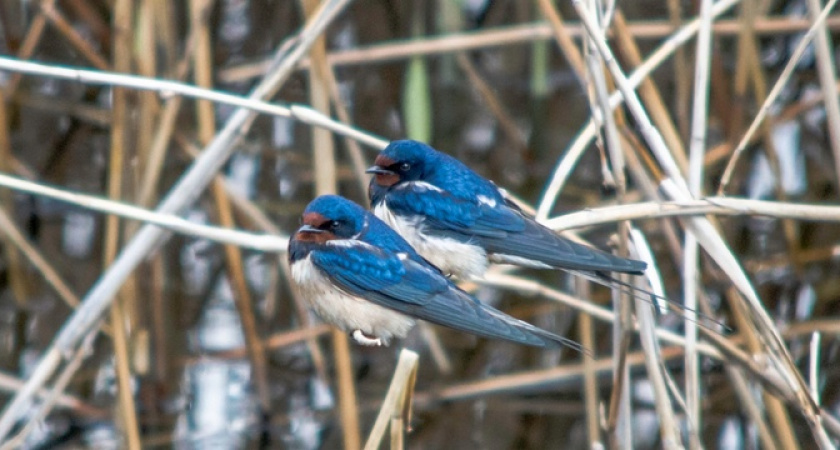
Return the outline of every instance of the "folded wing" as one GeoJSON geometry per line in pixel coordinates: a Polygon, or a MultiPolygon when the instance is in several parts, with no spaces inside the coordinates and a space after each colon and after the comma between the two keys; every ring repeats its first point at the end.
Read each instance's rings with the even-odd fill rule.
{"type": "Polygon", "coordinates": [[[321,269],[338,287],[346,292],[399,312],[440,325],[484,337],[502,339],[538,347],[551,347],[568,346],[583,352],[580,345],[573,341],[540,329],[483,304],[455,286],[431,266],[410,258],[401,258],[397,255],[371,246],[360,245],[336,247],[330,251],[316,251],[312,253],[312,262],[321,269]],[[398,264],[402,269],[393,270],[398,264]]]}
{"type": "Polygon", "coordinates": [[[493,199],[483,202],[459,198],[439,189],[430,189],[425,186],[411,183],[393,191],[386,200],[390,209],[409,215],[419,215],[424,217],[424,230],[428,233],[454,238],[464,242],[476,242],[502,262],[538,266],[545,265],[564,269],[590,271],[612,271],[641,274],[647,266],[642,262],[618,257],[566,239],[503,202],[493,199]]]}

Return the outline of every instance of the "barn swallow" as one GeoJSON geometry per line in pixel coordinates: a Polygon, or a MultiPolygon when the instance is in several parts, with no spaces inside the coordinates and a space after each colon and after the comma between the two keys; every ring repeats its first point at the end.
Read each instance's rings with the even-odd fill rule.
{"type": "Polygon", "coordinates": [[[465,278],[480,276],[487,270],[488,261],[538,268],[558,268],[612,280],[604,272],[644,273],[645,262],[618,257],[563,238],[525,214],[504,196],[503,192],[492,182],[482,177],[454,158],[417,141],[399,140],[391,142],[377,157],[374,164],[367,172],[374,174],[369,186],[369,195],[374,214],[399,232],[423,257],[446,273],[465,278]]]}
{"type": "Polygon", "coordinates": [[[308,205],[302,216],[302,224],[289,242],[289,257],[293,280],[302,295],[321,319],[349,333],[358,344],[371,346],[388,345],[392,338],[403,338],[419,319],[483,337],[501,339],[538,347],[568,346],[583,351],[576,342],[543,330],[482,303],[452,283],[442,272],[420,256],[404,239],[386,224],[358,205],[342,197],[327,195],[316,198],[308,205]]]}

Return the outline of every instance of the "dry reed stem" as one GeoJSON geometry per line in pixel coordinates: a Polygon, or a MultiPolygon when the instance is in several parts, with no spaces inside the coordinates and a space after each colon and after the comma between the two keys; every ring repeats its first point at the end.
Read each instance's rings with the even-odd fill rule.
{"type": "MultiPolygon", "coordinates": [[[[249,357],[253,370],[253,378],[262,414],[271,410],[271,394],[268,378],[268,366],[258,329],[251,294],[244,276],[244,267],[242,261],[241,249],[233,245],[224,245],[224,255],[227,277],[230,282],[233,299],[240,317],[249,357]]],[[[208,20],[213,2],[210,0],[191,0],[190,5],[191,25],[194,31],[195,43],[195,51],[193,57],[193,69],[196,85],[208,89],[212,87],[213,78],[212,67],[212,45],[208,20]]],[[[235,224],[230,200],[224,183],[220,177],[216,177],[211,186],[212,193],[219,222],[224,228],[233,228],[235,224]]],[[[196,103],[198,137],[202,145],[208,145],[217,133],[215,122],[215,113],[213,104],[206,101],[200,101],[196,103]]]]}
{"type": "MultiPolygon", "coordinates": [[[[335,328],[332,333],[332,339],[339,398],[339,407],[344,448],[348,450],[355,450],[361,448],[355,385],[348,334],[335,328]]],[[[336,174],[336,160],[332,137],[328,130],[320,128],[312,128],[312,160],[316,195],[335,194],[339,191],[336,174]]],[[[330,112],[329,89],[326,82],[326,76],[321,69],[326,68],[325,59],[326,52],[324,36],[319,36],[309,50],[310,58],[316,62],[309,72],[309,99],[314,109],[328,117],[330,112]]],[[[314,0],[300,0],[307,17],[312,18],[317,12],[318,1],[314,0]]]]}
{"type": "MultiPolygon", "coordinates": [[[[92,47],[88,41],[79,34],[76,30],[55,7],[54,1],[41,3],[41,10],[50,23],[56,28],[77,51],[95,67],[101,70],[110,70],[111,68],[106,59],[97,51],[92,47]]],[[[130,26],[126,31],[134,28],[130,26]]]]}
{"type": "MultiPolygon", "coordinates": [[[[662,201],[662,197],[657,188],[657,184],[652,178],[659,177],[658,168],[649,162],[647,168],[651,174],[643,166],[642,161],[648,162],[647,152],[643,151],[641,145],[635,135],[624,129],[622,136],[629,170],[638,189],[647,198],[656,201],[662,201]]],[[[682,260],[683,254],[680,240],[678,236],[677,227],[674,220],[664,220],[660,222],[671,261],[675,263],[682,260]]]]}
{"type": "Polygon", "coordinates": [[[108,22],[95,7],[90,0],[67,0],[61,2],[61,6],[67,8],[72,12],[72,16],[89,29],[91,33],[91,39],[103,46],[107,46],[112,41],[112,31],[108,22]]]}
{"type": "MultiPolygon", "coordinates": [[[[579,0],[573,2],[583,22],[605,60],[629,108],[637,122],[641,132],[668,177],[662,182],[662,189],[667,197],[681,199],[690,199],[691,195],[686,188],[686,184],[669,150],[665,145],[661,135],[652,125],[632,87],[630,82],[617,64],[606,42],[597,38],[600,34],[595,18],[579,0]]],[[[749,280],[733,254],[707,219],[697,217],[684,220],[690,231],[702,236],[699,241],[711,256],[729,275],[732,281],[744,295],[749,303],[759,329],[765,336],[767,345],[772,349],[774,357],[778,357],[780,364],[784,365],[785,374],[792,385],[797,382],[796,370],[793,366],[786,348],[768,315],[761,304],[749,280]]]]}
{"type": "MultiPolygon", "coordinates": [[[[428,406],[428,402],[463,400],[506,392],[514,392],[520,390],[532,390],[548,384],[580,377],[585,369],[581,362],[550,369],[498,376],[492,379],[449,386],[432,392],[417,395],[418,406],[428,406]]],[[[713,342],[722,351],[730,365],[742,368],[763,385],[769,394],[779,397],[792,406],[798,406],[797,394],[786,386],[786,381],[778,376],[778,372],[768,365],[769,361],[758,362],[751,356],[736,348],[732,342],[702,327],[703,334],[713,342]]],[[[820,410],[821,417],[834,436],[840,436],[837,422],[830,414],[820,410]]],[[[598,372],[609,372],[614,362],[612,357],[593,361],[598,372]]],[[[683,355],[680,348],[668,347],[662,350],[662,362],[683,355]]],[[[645,363],[640,353],[630,353],[627,360],[629,365],[637,365],[645,363]]]]}
{"type": "MultiPolygon", "coordinates": [[[[790,428],[790,419],[780,400],[766,391],[763,396],[764,400],[764,407],[773,426],[774,433],[779,446],[786,449],[788,448],[795,449],[799,448],[799,444],[795,441],[790,428]]],[[[730,303],[732,306],[734,319],[737,324],[739,329],[742,330],[741,334],[745,339],[748,350],[751,354],[759,354],[763,353],[762,344],[760,338],[757,334],[750,332],[751,326],[748,312],[742,303],[738,301],[737,296],[734,292],[730,291],[728,296],[731,297],[730,303]]]]}
{"type": "MultiPolygon", "coordinates": [[[[319,324],[314,326],[297,328],[290,331],[277,332],[263,340],[262,345],[265,350],[277,350],[304,342],[312,338],[316,338],[331,333],[333,329],[331,326],[324,324],[319,324]]],[[[183,358],[179,361],[179,365],[184,366],[199,360],[205,356],[221,359],[232,360],[241,359],[248,356],[248,350],[244,347],[229,350],[209,352],[200,356],[183,358]]]]}
{"type": "Polygon", "coordinates": [[[174,97],[167,101],[160,115],[154,135],[149,148],[140,186],[140,191],[138,197],[138,205],[149,206],[153,204],[158,190],[158,184],[171,138],[175,128],[175,124],[182,102],[182,97],[174,97]]]}
{"type": "Polygon", "coordinates": [[[758,431],[759,440],[763,449],[774,450],[778,448],[772,432],[764,416],[764,411],[757,403],[752,389],[742,371],[734,366],[727,366],[726,370],[732,384],[732,388],[739,400],[742,409],[756,427],[758,431]]]}
{"type": "MultiPolygon", "coordinates": [[[[320,75],[329,92],[330,98],[340,122],[350,127],[352,122],[349,112],[341,95],[334,71],[333,67],[328,64],[325,57],[316,59],[317,71],[320,75]]],[[[359,184],[360,192],[365,193],[368,187],[366,171],[367,167],[362,149],[355,139],[346,136],[344,141],[347,148],[354,172],[359,184]]],[[[364,202],[366,207],[368,201],[365,195],[364,202]]],[[[324,112],[326,116],[329,116],[328,110],[324,112]]]]}
{"type": "Polygon", "coordinates": [[[0,56],[0,69],[15,72],[73,80],[91,85],[108,85],[126,87],[142,90],[158,91],[165,97],[177,94],[193,98],[208,100],[218,103],[244,108],[272,116],[288,117],[313,126],[323,127],[339,134],[345,135],[375,148],[384,148],[387,144],[386,140],[336,121],[306,106],[294,104],[285,105],[270,103],[255,97],[244,97],[198,87],[174,81],[155,79],[137,76],[118,74],[111,72],[87,70],[61,66],[54,66],[0,56]]]}
{"type": "Polygon", "coordinates": [[[821,345],[821,334],[817,332],[814,332],[811,337],[809,349],[809,386],[811,390],[811,395],[819,406],[820,403],[819,372],[820,349],[821,345]]]}
{"type": "MultiPolygon", "coordinates": [[[[699,432],[702,426],[702,411],[700,397],[700,362],[696,347],[698,333],[696,320],[698,281],[700,273],[699,248],[696,238],[692,233],[686,233],[684,242],[683,279],[683,296],[686,309],[686,320],[685,333],[686,341],[685,370],[686,374],[685,381],[687,415],[689,424],[689,445],[693,450],[702,448],[699,432]]],[[[711,31],[713,22],[711,14],[712,0],[702,0],[700,8],[701,27],[698,33],[698,38],[695,62],[694,91],[689,148],[688,183],[689,190],[695,198],[703,195],[703,183],[704,155],[706,150],[707,116],[709,93],[709,82],[712,39],[711,31]]]]}
{"type": "MultiPolygon", "coordinates": [[[[533,23],[472,32],[458,33],[373,45],[357,49],[334,52],[327,55],[328,62],[335,67],[347,65],[380,63],[406,59],[422,55],[447,54],[494,47],[527,43],[542,39],[550,39],[554,37],[550,25],[543,23],[533,23]]],[[[810,20],[785,17],[776,17],[757,21],[754,26],[756,33],[763,35],[772,35],[797,33],[808,28],[811,24],[810,20]]],[[[673,36],[675,27],[668,21],[634,21],[630,26],[631,34],[638,39],[660,39],[673,36]]],[[[220,72],[219,77],[223,82],[234,82],[245,81],[264,74],[268,65],[268,61],[260,61],[230,68],[220,72]]],[[[738,20],[723,20],[715,23],[714,30],[715,34],[725,36],[735,35],[739,33],[741,25],[738,20]]],[[[585,32],[578,22],[566,22],[566,28],[571,37],[580,38],[585,32]]],[[[825,23],[832,32],[840,29],[840,17],[833,17],[825,23]]],[[[305,59],[299,67],[306,68],[311,64],[305,59]]]]}
{"type": "MultiPolygon", "coordinates": [[[[639,322],[639,332],[643,351],[646,356],[644,359],[647,370],[647,374],[653,388],[655,406],[660,423],[660,431],[663,449],[676,449],[684,447],[681,441],[679,426],[675,416],[675,412],[671,407],[671,401],[666,384],[666,377],[664,366],[658,363],[663,359],[654,334],[655,325],[651,306],[638,298],[635,301],[636,316],[639,322]]],[[[689,415],[688,421],[691,428],[696,427],[697,420],[689,415]]],[[[697,431],[690,429],[688,437],[697,436],[697,431]]],[[[686,350],[690,349],[687,345],[686,350]]]]}
{"type": "MultiPolygon", "coordinates": [[[[707,197],[694,200],[633,203],[586,209],[545,220],[545,225],[557,231],[596,226],[626,220],[637,220],[698,215],[761,216],[820,222],[840,222],[840,207],[836,206],[757,200],[729,197],[707,197]]],[[[231,244],[263,252],[285,253],[289,238],[254,205],[243,198],[229,192],[235,207],[266,234],[258,234],[195,223],[171,214],[166,214],[65,189],[59,189],[13,177],[0,173],[0,186],[68,203],[91,210],[152,224],[192,237],[231,244]]],[[[22,251],[36,266],[47,264],[34,247],[21,244],[22,251]]],[[[50,274],[57,274],[53,269],[38,269],[46,276],[50,274]]],[[[76,296],[67,295],[66,301],[72,306],[76,296]]],[[[5,231],[14,233],[17,227],[4,227],[5,231]]],[[[58,282],[57,286],[65,286],[65,292],[69,292],[66,283],[58,282]]],[[[17,230],[18,241],[27,242],[17,230]]]]}
{"type": "Polygon", "coordinates": [[[151,260],[149,265],[151,290],[149,309],[153,357],[152,368],[152,376],[154,381],[162,385],[169,379],[171,365],[169,359],[170,352],[165,351],[170,340],[168,338],[169,334],[167,326],[166,299],[164,292],[166,274],[163,256],[159,255],[151,260]]]}
{"type": "MultiPolygon", "coordinates": [[[[110,311],[110,323],[113,330],[113,342],[118,390],[117,395],[118,407],[115,411],[125,437],[124,445],[131,450],[141,449],[139,427],[132,386],[133,378],[128,345],[129,333],[135,331],[130,328],[132,306],[133,290],[123,288],[112,303],[110,311]]],[[[108,178],[107,194],[113,200],[118,200],[123,196],[124,166],[132,149],[126,145],[130,131],[128,112],[128,91],[118,87],[112,94],[112,120],[108,169],[108,178]]],[[[131,38],[133,34],[133,18],[131,1],[121,0],[114,5],[113,26],[116,31],[113,36],[113,58],[115,71],[131,72],[131,38]]],[[[118,216],[107,216],[105,229],[103,265],[107,268],[115,259],[120,247],[120,222],[118,216]]],[[[51,8],[46,14],[55,23],[61,16],[51,8]]],[[[108,68],[106,63],[102,68],[108,68]]]]}
{"type": "Polygon", "coordinates": [[[436,329],[428,323],[424,322],[418,324],[423,339],[433,361],[439,372],[444,375],[448,375],[452,373],[452,363],[449,354],[436,329]]]}
{"type": "Polygon", "coordinates": [[[561,15],[551,0],[538,0],[538,5],[542,13],[548,20],[558,47],[564,55],[570,66],[581,82],[584,80],[585,68],[583,60],[575,43],[573,37],[561,15]]]}
{"type": "MultiPolygon", "coordinates": [[[[688,168],[685,147],[679,133],[656,85],[650,78],[646,78],[638,87],[639,93],[647,106],[653,122],[662,133],[668,147],[672,149],[678,164],[682,168],[688,168]]],[[[639,67],[642,62],[642,56],[621,11],[617,11],[612,29],[614,30],[615,38],[622,55],[627,61],[631,67],[639,67]]],[[[673,58],[679,58],[676,53],[673,58]]],[[[678,63],[674,67],[681,67],[678,63]]]]}
{"type": "MultiPolygon", "coordinates": [[[[27,304],[30,290],[26,279],[26,268],[22,263],[22,256],[12,240],[4,235],[7,241],[3,251],[8,265],[8,280],[16,304],[23,308],[27,304]]],[[[13,162],[14,160],[9,139],[9,126],[4,89],[0,88],[0,171],[7,172],[12,172],[13,162]]],[[[0,201],[5,206],[2,213],[8,217],[15,217],[14,199],[10,193],[5,192],[0,195],[0,201]]]]}
{"type": "MultiPolygon", "coordinates": [[[[174,131],[183,98],[179,96],[175,96],[166,100],[162,110],[158,115],[159,119],[154,128],[155,130],[149,144],[149,148],[144,150],[146,156],[138,194],[138,205],[143,206],[148,206],[152,204],[158,192],[158,183],[162,173],[163,166],[174,131]]],[[[197,35],[201,28],[193,27],[185,45],[184,56],[175,69],[176,79],[180,81],[185,78],[193,60],[194,44],[197,40],[197,35]]],[[[149,117],[153,121],[156,117],[149,117]]]]}
{"type": "MultiPolygon", "coordinates": [[[[583,358],[583,377],[586,424],[588,442],[590,446],[601,444],[600,429],[598,417],[599,403],[599,396],[597,388],[597,375],[593,366],[594,358],[583,358]]],[[[581,347],[596,351],[597,347],[594,336],[594,329],[592,317],[588,314],[583,313],[578,317],[581,347]]],[[[591,291],[591,283],[583,278],[579,277],[575,281],[575,290],[582,298],[589,298],[591,291]]]]}
{"type": "MultiPolygon", "coordinates": [[[[523,390],[528,391],[549,389],[552,385],[579,379],[584,373],[584,364],[580,362],[550,368],[497,376],[492,378],[463,382],[419,392],[414,396],[414,401],[418,408],[428,408],[437,403],[467,400],[523,390]]],[[[614,364],[613,358],[599,358],[593,360],[591,367],[596,373],[610,375],[614,364]]],[[[627,364],[630,368],[643,365],[646,356],[642,351],[628,353],[627,364]]],[[[682,356],[684,350],[680,347],[663,347],[662,352],[663,360],[668,361],[682,356]]]]}
{"type": "MultiPolygon", "coordinates": [[[[75,412],[83,416],[103,419],[107,417],[108,413],[102,409],[87,402],[76,396],[65,394],[61,394],[55,397],[55,406],[65,409],[71,409],[75,412]]],[[[20,388],[25,381],[0,371],[0,390],[7,392],[13,392],[20,388]]],[[[41,400],[50,394],[45,391],[41,391],[36,396],[41,400]]]]}
{"type": "MultiPolygon", "coordinates": [[[[267,234],[259,235],[249,235],[254,239],[265,244],[261,251],[284,253],[288,250],[288,236],[256,205],[233,190],[228,188],[228,184],[217,174],[218,181],[226,188],[228,197],[241,215],[254,227],[262,230],[267,234]]],[[[322,380],[326,380],[326,371],[323,353],[316,339],[310,338],[307,343],[316,371],[322,380]]],[[[303,300],[295,290],[290,290],[299,320],[304,327],[309,326],[309,315],[303,300]]],[[[195,159],[199,158],[199,149],[179,139],[184,151],[191,157],[195,159]]],[[[280,268],[285,278],[290,279],[291,275],[288,258],[280,258],[280,268]]],[[[249,248],[240,241],[235,242],[228,242],[240,247],[249,248]]],[[[216,232],[228,233],[231,231],[215,228],[216,232]]]]}
{"type": "MultiPolygon", "coordinates": [[[[585,368],[584,363],[580,362],[546,369],[497,376],[493,378],[454,384],[420,393],[414,398],[418,407],[429,408],[431,403],[467,400],[486,395],[493,395],[521,390],[532,390],[536,388],[546,388],[548,384],[575,379],[583,376],[585,368]]],[[[735,345],[743,343],[743,338],[726,339],[708,330],[700,328],[706,337],[715,341],[715,346],[725,352],[721,354],[716,352],[716,358],[730,362],[729,367],[739,367],[775,394],[788,401],[792,400],[792,392],[784,388],[783,381],[767,369],[767,365],[760,365],[753,357],[738,349],[735,345]]],[[[837,322],[832,320],[832,324],[811,323],[784,334],[788,337],[810,334],[814,329],[829,330],[835,334],[840,333],[837,322]]],[[[667,361],[684,355],[683,346],[669,346],[662,348],[662,361],[667,361]]],[[[607,374],[611,371],[613,362],[611,358],[592,359],[595,372],[607,374]]],[[[643,364],[644,352],[633,352],[628,355],[629,364],[635,367],[643,364]]]]}
{"type": "MultiPolygon", "coordinates": [[[[613,302],[615,313],[612,329],[613,333],[613,357],[616,363],[613,375],[613,388],[611,393],[607,426],[609,441],[613,448],[625,448],[632,438],[631,409],[629,391],[629,370],[625,362],[632,338],[633,320],[628,296],[614,291],[613,302]],[[625,442],[619,443],[622,437],[625,442]]],[[[585,39],[585,59],[589,84],[590,102],[594,118],[602,132],[606,149],[609,155],[612,168],[611,176],[616,188],[618,201],[622,203],[626,187],[623,153],[614,115],[610,106],[606,76],[600,55],[593,40],[598,38],[593,35],[585,39]]],[[[627,255],[626,236],[626,224],[618,228],[621,232],[619,255],[627,255]]],[[[599,33],[605,33],[608,23],[604,22],[604,17],[600,17],[599,33]]],[[[598,2],[590,1],[590,8],[599,8],[598,2]]]]}
{"type": "Polygon", "coordinates": [[[101,127],[105,128],[110,127],[112,118],[109,110],[102,107],[79,104],[77,101],[69,99],[59,99],[46,95],[35,94],[28,92],[22,92],[15,95],[12,101],[15,106],[27,107],[56,114],[65,114],[80,121],[97,127],[101,127]]]}
{"type": "Polygon", "coordinates": [[[75,308],[81,303],[78,297],[69,286],[41,253],[26,238],[8,214],[4,210],[0,209],[0,229],[2,233],[14,247],[18,249],[22,254],[44,278],[59,297],[63,301],[71,308],[75,308]]]}
{"type": "Polygon", "coordinates": [[[810,17],[818,26],[815,38],[816,58],[817,70],[825,101],[824,105],[827,115],[826,122],[829,133],[829,144],[834,155],[836,179],[840,182],[840,102],[836,94],[837,79],[833,47],[824,22],[818,22],[822,6],[820,0],[808,0],[809,13],[810,17]]]}
{"type": "Polygon", "coordinates": [[[762,124],[765,118],[769,114],[771,106],[776,100],[791,77],[796,66],[813,38],[836,4],[836,0],[829,0],[818,17],[810,23],[808,31],[803,35],[771,90],[767,95],[761,107],[754,117],[752,122],[734,150],[723,174],[718,189],[718,194],[723,195],[729,185],[733,172],[738,160],[755,133],[762,124]]]}
{"type": "MultiPolygon", "coordinates": [[[[33,19],[21,44],[18,50],[17,57],[23,60],[31,58],[34,53],[36,48],[42,37],[47,24],[47,20],[42,7],[33,19]]],[[[18,86],[22,77],[21,73],[13,73],[9,81],[4,90],[5,99],[11,98],[16,94],[18,86]]],[[[42,5],[45,7],[51,7],[55,2],[55,0],[45,0],[42,5]]]]}
{"type": "Polygon", "coordinates": [[[456,58],[459,67],[467,77],[472,88],[477,92],[487,108],[496,119],[501,129],[513,145],[516,151],[521,153],[525,151],[528,146],[528,139],[524,132],[517,126],[511,114],[507,112],[506,108],[498,97],[493,91],[493,89],[481,76],[472,63],[468,55],[464,53],[457,53],[456,58]]]}
{"type": "MultiPolygon", "coordinates": [[[[756,332],[761,334],[763,342],[771,350],[769,354],[791,387],[803,384],[785,346],[767,313],[763,308],[752,286],[734,256],[707,219],[692,218],[685,221],[691,232],[697,234],[698,240],[730,277],[734,284],[744,295],[744,299],[750,306],[750,314],[753,322],[757,327],[756,332]]],[[[638,123],[642,134],[669,178],[662,183],[663,191],[671,198],[690,198],[686,185],[672,157],[657,130],[653,128],[640,103],[625,77],[613,58],[611,51],[604,41],[598,39],[599,33],[595,18],[579,0],[573,2],[588,32],[594,37],[599,51],[604,57],[630,109],[638,123]]],[[[814,417],[812,403],[806,394],[800,394],[800,407],[806,418],[814,417]]],[[[814,427],[815,436],[820,436],[820,429],[814,427]]]]}
{"type": "MultiPolygon", "coordinates": [[[[136,29],[137,49],[136,53],[137,71],[140,75],[152,78],[157,77],[156,69],[158,64],[155,39],[154,1],[150,0],[143,0],[137,7],[137,22],[136,29]]],[[[140,166],[134,175],[146,173],[145,163],[148,159],[148,153],[151,147],[151,143],[156,133],[155,126],[160,107],[160,103],[155,93],[151,92],[138,93],[139,101],[139,108],[137,124],[137,134],[136,153],[140,166]]],[[[136,177],[133,181],[136,186],[135,190],[139,192],[143,185],[136,177]]]]}
{"type": "Polygon", "coordinates": [[[376,419],[364,446],[365,450],[377,450],[390,424],[392,438],[391,443],[391,449],[402,448],[402,437],[406,429],[410,426],[412,398],[419,364],[419,355],[413,351],[403,348],[400,353],[393,377],[376,419]]]}
{"type": "MultiPolygon", "coordinates": [[[[689,103],[691,90],[690,65],[691,62],[686,53],[685,48],[678,48],[674,54],[672,68],[673,66],[675,88],[674,101],[675,116],[677,117],[680,132],[677,136],[680,143],[683,139],[680,136],[684,138],[688,136],[689,131],[690,109],[689,103]]],[[[667,4],[669,20],[674,28],[680,27],[683,23],[683,12],[679,0],[667,0],[667,4]]],[[[671,130],[663,129],[663,134],[670,146],[671,143],[669,136],[671,130]]],[[[689,13],[693,13],[697,6],[693,5],[689,13]]],[[[651,111],[652,116],[655,118],[655,112],[651,111]]]]}

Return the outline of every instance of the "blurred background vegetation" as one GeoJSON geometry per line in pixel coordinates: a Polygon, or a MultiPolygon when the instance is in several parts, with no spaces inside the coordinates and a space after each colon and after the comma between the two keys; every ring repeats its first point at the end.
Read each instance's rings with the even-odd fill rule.
{"type": "MultiPolygon", "coordinates": [[[[401,346],[421,354],[407,448],[563,448],[631,445],[634,449],[669,447],[638,337],[628,339],[626,380],[621,382],[628,422],[606,432],[614,388],[615,326],[528,292],[468,284],[478,297],[539,326],[581,340],[597,356],[594,362],[570,351],[541,351],[427,327],[388,348],[347,347],[294,300],[283,269],[284,256],[230,248],[202,239],[176,234],[135,270],[81,365],[48,415],[37,419],[34,405],[27,413],[23,448],[355,448],[367,435],[392,377],[401,346]]],[[[383,139],[415,138],[448,152],[531,205],[543,204],[548,181],[597,106],[592,79],[582,61],[584,31],[572,2],[537,0],[356,0],[335,19],[271,100],[283,104],[303,104],[383,139]],[[577,60],[557,44],[557,23],[577,46],[577,60]]],[[[179,81],[246,96],[266,72],[277,49],[290,44],[319,4],[316,0],[196,0],[177,2],[142,0],[0,1],[0,55],[24,60],[179,81]]],[[[168,93],[119,88],[0,70],[0,172],[152,209],[234,113],[234,106],[197,101],[168,93]]],[[[0,275],[0,405],[12,397],[81,298],[137,230],[137,224],[37,196],[0,190],[5,236],[0,275]],[[66,284],[66,292],[10,238],[13,226],[66,284]]],[[[336,191],[360,203],[366,202],[367,178],[360,175],[377,151],[295,119],[261,114],[237,144],[218,181],[181,215],[194,222],[266,232],[258,217],[269,218],[281,236],[293,232],[303,207],[318,193],[336,191]]],[[[744,215],[720,218],[716,227],[746,270],[805,379],[814,347],[820,403],[833,415],[840,413],[838,324],[840,228],[834,224],[744,215]],[[808,348],[815,330],[823,339],[808,348]]],[[[828,52],[813,46],[801,58],[733,172],[726,195],[784,202],[837,204],[839,155],[828,92],[836,98],[835,40],[840,16],[830,15],[824,25],[828,52]]],[[[715,195],[734,150],[813,21],[815,0],[740,0],[716,19],[712,32],[702,194],[715,195]]],[[[691,422],[677,394],[665,402],[676,418],[677,438],[694,448],[814,448],[817,443],[801,410],[779,401],[742,367],[719,355],[700,357],[699,384],[687,388],[682,346],[662,343],[661,358],[675,390],[699,397],[699,415],[691,422]]],[[[630,165],[627,187],[616,187],[602,138],[587,146],[555,202],[548,202],[550,217],[584,208],[658,199],[644,185],[662,181],[633,116],[620,107],[614,115],[630,165]]],[[[601,12],[616,59],[626,74],[699,14],[700,0],[582,1],[601,12]]],[[[697,41],[690,38],[652,72],[641,98],[677,161],[684,164],[690,143],[697,41]]],[[[702,251],[699,284],[710,315],[732,327],[722,338],[749,355],[764,351],[732,305],[732,282],[702,251]]],[[[679,303],[683,296],[683,229],[675,218],[634,221],[649,241],[668,297],[679,303]]],[[[611,290],[583,285],[561,272],[522,271],[516,275],[612,308],[611,290]]],[[[584,238],[605,249],[619,226],[585,229],[584,238]]],[[[658,318],[660,327],[682,334],[685,323],[678,314],[658,318]]]]}

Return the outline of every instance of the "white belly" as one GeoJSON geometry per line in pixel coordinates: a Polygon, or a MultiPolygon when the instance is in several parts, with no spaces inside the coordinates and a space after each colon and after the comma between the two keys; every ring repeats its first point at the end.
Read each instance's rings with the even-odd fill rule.
{"type": "Polygon", "coordinates": [[[423,233],[421,222],[422,217],[407,218],[393,214],[383,201],[374,208],[374,214],[394,229],[422,256],[446,274],[451,274],[463,279],[482,276],[488,267],[487,254],[481,246],[464,243],[450,238],[433,237],[423,233]]]}
{"type": "Polygon", "coordinates": [[[378,337],[386,346],[392,337],[403,338],[413,326],[415,322],[412,318],[392,310],[377,305],[361,298],[344,293],[333,286],[330,282],[311,262],[309,257],[291,264],[292,276],[302,296],[308,303],[310,307],[323,321],[331,324],[347,332],[358,330],[369,336],[378,337]]]}

